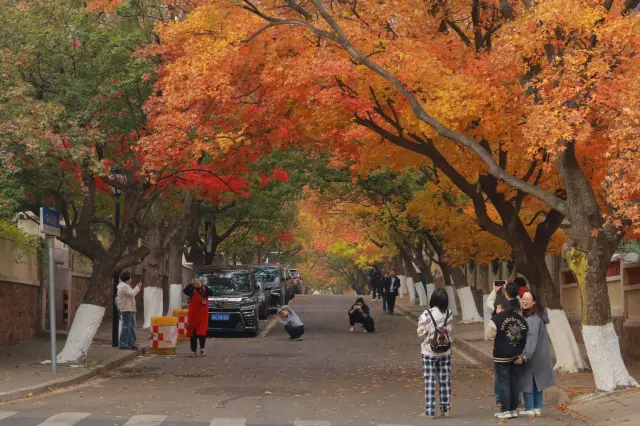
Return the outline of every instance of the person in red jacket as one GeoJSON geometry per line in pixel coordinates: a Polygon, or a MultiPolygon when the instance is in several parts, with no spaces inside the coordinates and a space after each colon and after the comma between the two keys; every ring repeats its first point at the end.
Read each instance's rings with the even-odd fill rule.
{"type": "Polygon", "coordinates": [[[207,335],[208,323],[208,297],[213,295],[212,290],[205,286],[202,281],[196,280],[194,277],[191,282],[182,292],[190,298],[187,325],[187,336],[190,337],[191,351],[191,356],[196,356],[198,339],[200,342],[200,356],[205,356],[205,340],[207,335]]]}
{"type": "Polygon", "coordinates": [[[518,285],[518,297],[521,299],[523,297],[524,293],[528,292],[529,290],[527,286],[527,282],[524,278],[520,277],[516,277],[513,282],[518,285]]]}

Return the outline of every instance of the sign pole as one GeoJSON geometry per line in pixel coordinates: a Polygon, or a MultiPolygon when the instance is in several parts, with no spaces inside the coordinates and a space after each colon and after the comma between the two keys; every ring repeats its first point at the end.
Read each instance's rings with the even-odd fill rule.
{"type": "Polygon", "coordinates": [[[56,326],[55,303],[55,271],[54,248],[55,237],[51,236],[47,236],[48,243],[49,265],[49,314],[51,349],[51,360],[52,372],[56,372],[57,367],[56,360],[56,326]]]}
{"type": "Polygon", "coordinates": [[[48,248],[49,270],[49,320],[51,347],[51,360],[52,372],[56,372],[57,367],[56,352],[56,326],[55,303],[55,263],[54,250],[55,238],[60,235],[60,216],[58,211],[44,207],[40,207],[40,232],[46,236],[48,248]]]}

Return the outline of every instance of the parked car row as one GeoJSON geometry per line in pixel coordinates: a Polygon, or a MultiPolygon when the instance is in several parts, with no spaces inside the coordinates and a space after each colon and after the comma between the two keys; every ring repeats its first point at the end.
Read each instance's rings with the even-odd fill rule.
{"type": "Polygon", "coordinates": [[[195,272],[195,278],[203,281],[213,294],[209,299],[209,319],[208,334],[223,331],[240,331],[255,336],[259,335],[260,329],[259,319],[265,319],[276,312],[278,307],[289,303],[302,288],[302,277],[297,269],[291,269],[285,264],[263,264],[238,266],[217,265],[198,268],[195,272]]]}

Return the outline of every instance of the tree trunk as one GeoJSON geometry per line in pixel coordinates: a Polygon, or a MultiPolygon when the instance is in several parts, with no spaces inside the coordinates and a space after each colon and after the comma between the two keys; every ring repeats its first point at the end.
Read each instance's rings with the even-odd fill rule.
{"type": "Polygon", "coordinates": [[[116,258],[104,256],[104,258],[96,260],[93,264],[92,272],[88,283],[87,290],[77,311],[63,349],[57,356],[57,362],[61,364],[72,363],[84,359],[87,355],[92,342],[104,316],[107,300],[114,296],[112,290],[112,282],[113,272],[117,263],[116,258]]]}
{"type": "Polygon", "coordinates": [[[151,325],[151,317],[162,316],[163,306],[163,277],[164,251],[162,248],[162,237],[161,233],[164,228],[157,228],[151,231],[148,240],[148,245],[150,249],[150,253],[146,260],[143,292],[144,314],[144,319],[143,328],[149,328],[151,325]]]}
{"type": "Polygon", "coordinates": [[[459,299],[462,312],[462,323],[468,323],[483,322],[483,318],[479,313],[473,294],[467,280],[466,273],[465,275],[459,266],[454,268],[446,268],[448,269],[454,284],[459,299]]]}
{"type": "Polygon", "coordinates": [[[573,373],[584,370],[586,367],[577,342],[561,304],[559,290],[547,267],[543,252],[539,253],[532,251],[522,252],[514,250],[514,260],[517,268],[527,279],[532,289],[536,294],[542,305],[546,307],[551,320],[548,326],[549,336],[556,355],[556,362],[555,369],[562,372],[573,373]]]}
{"type": "Polygon", "coordinates": [[[182,267],[184,244],[184,239],[177,238],[169,244],[169,304],[167,316],[171,316],[174,309],[180,309],[182,306],[182,296],[183,284],[182,267]]]}
{"type": "Polygon", "coordinates": [[[619,341],[612,321],[607,280],[607,272],[611,257],[622,236],[619,229],[609,226],[604,226],[600,208],[590,182],[583,173],[576,157],[573,144],[568,143],[567,148],[558,161],[558,167],[561,171],[567,191],[567,202],[568,216],[571,224],[570,238],[564,249],[565,258],[576,278],[580,290],[582,302],[582,327],[583,337],[594,376],[596,388],[603,391],[611,391],[630,386],[638,386],[638,382],[629,374],[622,358],[619,341]]]}

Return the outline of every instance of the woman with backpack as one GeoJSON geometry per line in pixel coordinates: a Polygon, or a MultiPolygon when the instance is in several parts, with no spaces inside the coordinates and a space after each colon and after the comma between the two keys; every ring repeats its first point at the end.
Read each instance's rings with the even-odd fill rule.
{"type": "Polygon", "coordinates": [[[430,308],[423,313],[419,319],[417,334],[424,339],[421,346],[423,365],[423,372],[425,380],[425,412],[420,417],[435,419],[436,383],[436,378],[439,378],[440,400],[440,412],[445,417],[450,417],[451,381],[451,340],[450,336],[452,325],[452,315],[448,308],[448,295],[444,289],[438,288],[432,294],[430,300],[430,308]]]}

